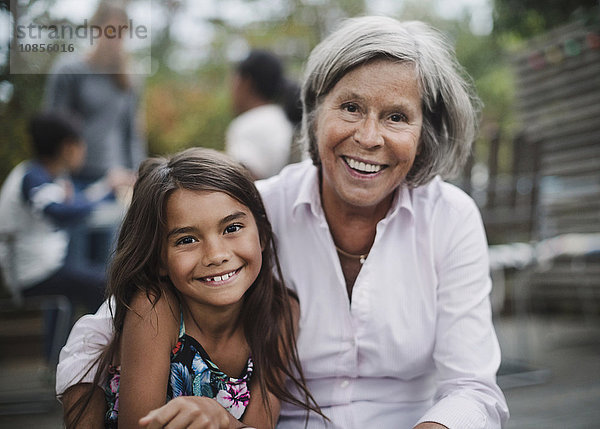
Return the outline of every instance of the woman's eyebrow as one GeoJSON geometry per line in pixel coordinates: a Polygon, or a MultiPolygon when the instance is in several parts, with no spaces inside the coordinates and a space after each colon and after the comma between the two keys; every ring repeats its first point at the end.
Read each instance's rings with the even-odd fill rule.
{"type": "Polygon", "coordinates": [[[334,98],[339,101],[344,100],[357,100],[361,101],[365,97],[363,97],[354,91],[350,90],[343,90],[334,98]]]}
{"type": "MultiPolygon", "coordinates": [[[[356,101],[362,101],[366,98],[359,94],[354,91],[350,90],[346,90],[341,92],[335,97],[335,101],[338,102],[355,100],[356,101]]],[[[394,100],[394,102],[384,106],[384,110],[388,111],[401,110],[410,110],[410,106],[408,102],[402,98],[398,99],[399,100],[394,100]]]]}

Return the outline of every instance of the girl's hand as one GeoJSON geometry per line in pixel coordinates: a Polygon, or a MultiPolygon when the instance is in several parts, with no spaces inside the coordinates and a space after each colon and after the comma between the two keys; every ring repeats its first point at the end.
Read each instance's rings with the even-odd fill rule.
{"type": "MultiPolygon", "coordinates": [[[[150,429],[161,429],[168,424],[169,429],[187,428],[200,429],[229,429],[230,427],[230,415],[221,405],[211,398],[191,396],[181,396],[170,401],[162,407],[155,409],[139,420],[140,426],[150,429]]],[[[232,427],[244,427],[238,422],[239,426],[234,424],[232,427]]]]}

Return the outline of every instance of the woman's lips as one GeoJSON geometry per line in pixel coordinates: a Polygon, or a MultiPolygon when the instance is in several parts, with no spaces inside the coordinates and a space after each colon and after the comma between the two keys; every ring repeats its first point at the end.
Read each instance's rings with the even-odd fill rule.
{"type": "Polygon", "coordinates": [[[342,156],[343,161],[349,170],[355,175],[361,177],[372,177],[376,176],[387,167],[386,165],[360,160],[345,156],[342,156]]]}

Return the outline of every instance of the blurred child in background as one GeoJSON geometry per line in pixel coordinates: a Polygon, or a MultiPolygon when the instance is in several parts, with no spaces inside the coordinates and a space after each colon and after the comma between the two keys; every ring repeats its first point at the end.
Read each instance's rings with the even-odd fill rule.
{"type": "MultiPolygon", "coordinates": [[[[64,295],[74,304],[82,305],[87,312],[96,310],[102,301],[106,281],[105,267],[90,264],[73,266],[70,262],[69,251],[69,228],[83,221],[98,203],[111,196],[114,189],[123,183],[123,177],[120,171],[114,171],[82,192],[77,192],[71,182],[70,175],[81,167],[85,158],[86,147],[77,124],[68,118],[55,113],[40,113],[31,120],[29,130],[33,158],[22,162],[13,169],[3,184],[0,194],[0,217],[2,224],[0,231],[12,237],[10,248],[5,241],[0,247],[0,263],[6,275],[13,274],[8,283],[14,294],[23,296],[64,295]]],[[[47,327],[45,354],[49,355],[54,321],[50,320],[47,327]]]]}

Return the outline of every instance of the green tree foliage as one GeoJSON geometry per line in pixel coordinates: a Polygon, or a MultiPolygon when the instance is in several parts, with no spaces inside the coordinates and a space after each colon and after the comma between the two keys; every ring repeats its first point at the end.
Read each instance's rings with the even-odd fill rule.
{"type": "Polygon", "coordinates": [[[573,19],[591,19],[597,15],[598,0],[494,0],[494,31],[495,35],[511,34],[523,38],[529,38],[552,29],[573,19]]]}
{"type": "MultiPolygon", "coordinates": [[[[39,107],[40,103],[40,96],[43,92],[44,75],[10,74],[8,63],[0,64],[0,84],[9,91],[7,97],[0,99],[0,182],[17,163],[30,156],[27,128],[28,120],[39,107]]],[[[9,0],[1,0],[0,5],[0,13],[9,14],[9,0]]],[[[6,50],[9,46],[3,46],[0,52],[6,50]]],[[[39,18],[44,20],[44,15],[39,18]]],[[[31,0],[34,4],[37,0],[31,0]]]]}
{"type": "MultiPolygon", "coordinates": [[[[241,3],[261,12],[259,19],[236,21],[226,12],[231,3],[226,0],[215,0],[215,14],[201,24],[212,29],[211,41],[199,52],[191,51],[173,36],[172,29],[179,15],[196,7],[192,0],[167,0],[161,3],[153,2],[153,12],[164,18],[165,26],[152,32],[153,75],[146,77],[142,111],[151,154],[169,153],[190,146],[204,146],[222,149],[226,127],[231,120],[229,78],[237,55],[232,55],[232,49],[241,43],[246,49],[256,47],[272,50],[283,58],[289,76],[299,82],[307,56],[315,45],[338,24],[342,18],[363,15],[370,12],[366,0],[284,0],[276,3],[266,0],[245,0],[241,3]],[[202,56],[195,67],[185,70],[178,69],[173,59],[177,52],[183,57],[202,56]]],[[[406,0],[396,4],[393,16],[399,19],[421,19],[439,28],[449,36],[456,49],[460,61],[471,76],[485,105],[483,112],[482,140],[476,150],[480,159],[485,159],[486,143],[490,134],[499,130],[508,140],[513,132],[513,81],[509,59],[512,42],[545,30],[572,18],[589,12],[597,0],[494,0],[494,30],[488,35],[474,35],[470,29],[471,16],[466,11],[462,17],[450,20],[438,16],[436,0],[406,0]]],[[[26,121],[40,106],[46,75],[10,75],[6,64],[0,66],[0,84],[7,82],[14,92],[7,104],[0,104],[0,180],[19,161],[28,156],[26,140],[26,121]]],[[[29,8],[40,3],[38,20],[47,23],[50,19],[48,12],[57,0],[28,0],[29,8]]],[[[9,0],[0,0],[0,6],[7,12],[9,0]]],[[[128,0],[133,3],[147,0],[128,0]]]]}
{"type": "MultiPolygon", "coordinates": [[[[341,18],[365,14],[365,0],[332,0],[320,2],[308,2],[300,0],[288,0],[283,8],[263,13],[263,18],[243,25],[216,16],[205,23],[212,26],[214,34],[205,56],[206,60],[194,71],[180,72],[173,70],[170,55],[178,49],[183,49],[169,36],[167,26],[164,34],[159,34],[156,38],[158,49],[153,46],[152,54],[158,65],[158,72],[148,80],[146,87],[146,118],[148,143],[152,153],[169,153],[190,146],[200,146],[223,149],[226,128],[233,117],[230,104],[230,77],[235,64],[227,55],[231,48],[236,42],[243,41],[248,48],[259,48],[271,50],[281,57],[286,67],[287,74],[291,79],[300,80],[304,63],[313,47],[338,24],[341,18]]],[[[168,22],[186,5],[176,2],[166,9],[168,22]]],[[[245,0],[253,7],[268,10],[269,2],[264,0],[245,0]]]]}

